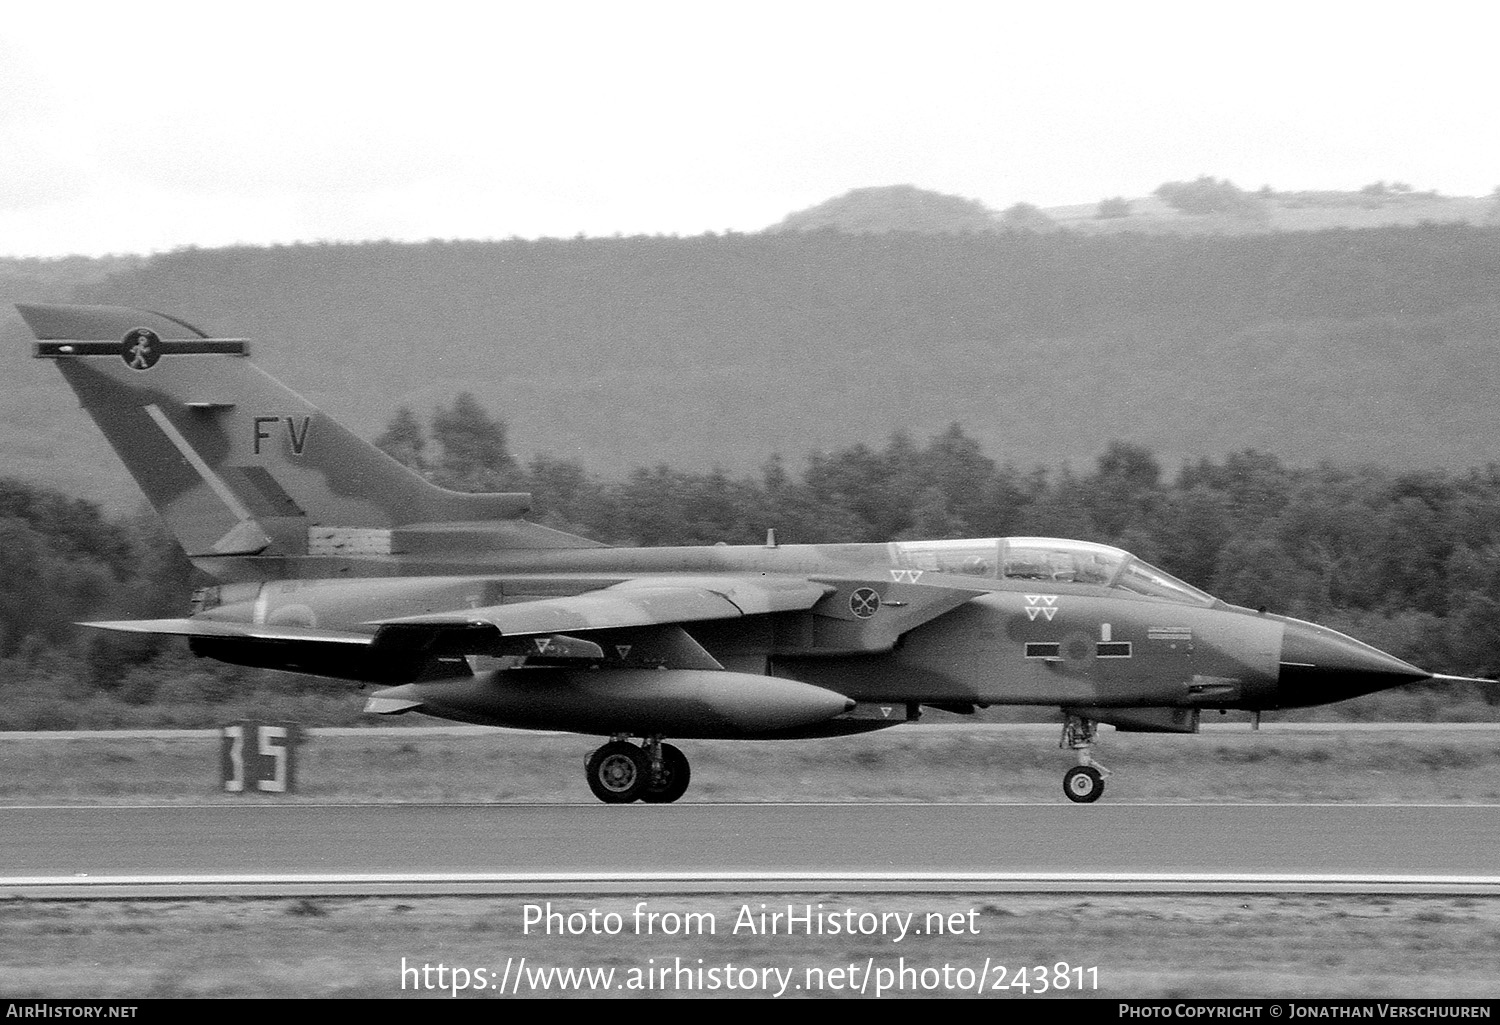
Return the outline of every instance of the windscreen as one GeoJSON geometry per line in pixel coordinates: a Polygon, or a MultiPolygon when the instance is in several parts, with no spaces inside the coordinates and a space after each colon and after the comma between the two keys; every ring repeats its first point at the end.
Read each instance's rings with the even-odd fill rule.
{"type": "Polygon", "coordinates": [[[893,565],[908,569],[995,579],[1112,587],[1151,597],[1207,606],[1215,603],[1215,598],[1118,548],[1094,543],[1054,538],[1015,537],[967,540],[917,541],[892,542],[890,548],[893,565]]]}

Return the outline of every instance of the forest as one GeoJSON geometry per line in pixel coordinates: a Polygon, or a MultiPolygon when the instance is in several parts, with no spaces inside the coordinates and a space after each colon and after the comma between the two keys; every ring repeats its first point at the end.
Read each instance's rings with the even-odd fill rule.
{"type": "MultiPolygon", "coordinates": [[[[958,422],[924,439],[896,430],[881,442],[808,452],[795,466],[776,456],[749,474],[683,469],[663,463],[600,477],[575,461],[543,456],[518,461],[508,445],[510,425],[467,392],[423,415],[405,406],[394,411],[375,443],[439,484],[463,490],[529,490],[535,494],[536,520],[619,545],[761,543],[771,527],[783,543],[1028,535],[1071,537],[1120,545],[1229,602],[1324,622],[1434,671],[1483,676],[1500,671],[1500,469],[1396,471],[1351,463],[1298,468],[1251,449],[1167,467],[1148,448],[1115,440],[1086,467],[1023,467],[996,462],[958,422]]],[[[149,513],[114,517],[92,502],[6,478],[0,491],[0,729],[216,724],[245,714],[298,719],[311,726],[359,722],[361,701],[349,685],[226,666],[192,657],[180,642],[122,637],[74,627],[75,620],[184,615],[193,572],[149,513]]],[[[1323,714],[1348,718],[1494,719],[1500,688],[1416,687],[1355,700],[1323,714]]]]}

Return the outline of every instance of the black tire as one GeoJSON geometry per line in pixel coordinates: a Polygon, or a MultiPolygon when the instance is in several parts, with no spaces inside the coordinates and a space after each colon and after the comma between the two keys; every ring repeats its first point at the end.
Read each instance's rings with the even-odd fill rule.
{"type": "Polygon", "coordinates": [[[599,800],[608,803],[629,803],[638,799],[650,780],[650,762],[644,750],[628,742],[616,741],[604,745],[595,751],[587,761],[586,775],[590,789],[599,800]]]}
{"type": "Polygon", "coordinates": [[[1081,765],[1068,770],[1064,777],[1063,790],[1068,799],[1077,803],[1091,803],[1096,801],[1102,796],[1104,789],[1104,780],[1101,772],[1093,766],[1081,765]]]}
{"type": "Polygon", "coordinates": [[[678,748],[669,744],[661,744],[662,772],[643,789],[640,795],[640,800],[645,803],[671,803],[679,799],[688,788],[691,775],[688,760],[678,748]]]}

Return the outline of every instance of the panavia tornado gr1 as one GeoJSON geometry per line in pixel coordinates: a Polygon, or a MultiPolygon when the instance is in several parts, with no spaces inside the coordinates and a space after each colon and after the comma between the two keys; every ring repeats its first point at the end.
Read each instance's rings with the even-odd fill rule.
{"type": "Polygon", "coordinates": [[[1063,713],[1062,746],[1075,753],[1062,790],[1075,803],[1099,799],[1106,771],[1091,756],[1100,722],[1125,731],[1192,733],[1205,709],[1261,710],[1316,705],[1438,676],[1328,628],[1227,604],[1115,547],[1074,540],[1020,537],[854,544],[777,544],[657,548],[615,548],[526,521],[529,494],[462,494],[439,488],[358,437],[252,364],[244,340],[214,338],[170,316],[117,306],[21,305],[41,359],[53,360],[196,567],[218,582],[197,592],[187,618],[92,623],[102,629],[188,637],[193,652],[216,660],[374,684],[367,711],[608,737],[586,762],[587,784],[603,802],[672,802],[689,788],[689,761],[667,738],[812,739],[877,730],[916,720],[925,706],[959,712],[1007,704],[1055,706],[1063,713]]]}

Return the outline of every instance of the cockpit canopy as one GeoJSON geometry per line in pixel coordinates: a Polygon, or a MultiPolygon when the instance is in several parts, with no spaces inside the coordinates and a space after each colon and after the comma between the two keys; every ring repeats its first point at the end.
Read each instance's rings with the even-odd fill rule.
{"type": "Polygon", "coordinates": [[[902,541],[890,543],[892,565],[903,568],[1005,580],[1084,584],[1120,589],[1157,598],[1205,606],[1215,604],[1215,598],[1142,561],[1124,550],[1104,545],[1074,540],[1030,537],[1013,537],[968,540],[902,541]]]}

